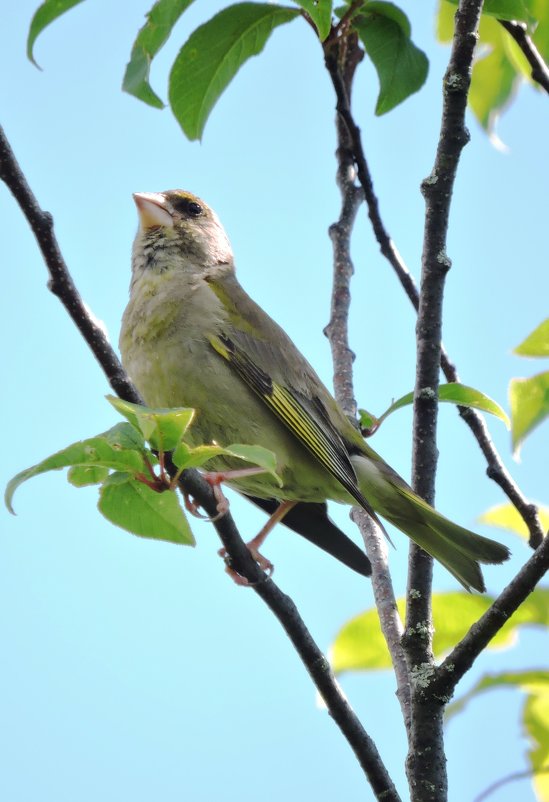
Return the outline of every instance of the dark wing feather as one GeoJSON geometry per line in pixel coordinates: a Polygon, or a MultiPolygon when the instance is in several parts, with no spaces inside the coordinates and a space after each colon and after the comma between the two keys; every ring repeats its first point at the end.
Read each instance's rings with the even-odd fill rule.
{"type": "MultiPolygon", "coordinates": [[[[223,335],[214,335],[209,337],[211,345],[222,357],[226,359],[238,374],[309,451],[341,484],[358,503],[377,521],[377,516],[359,489],[355,473],[346,447],[337,429],[333,426],[327,413],[319,416],[318,407],[321,403],[318,398],[312,399],[308,398],[300,391],[283,385],[273,380],[233,339],[223,335]]],[[[259,352],[262,342],[255,340],[253,349],[259,352]]]]}

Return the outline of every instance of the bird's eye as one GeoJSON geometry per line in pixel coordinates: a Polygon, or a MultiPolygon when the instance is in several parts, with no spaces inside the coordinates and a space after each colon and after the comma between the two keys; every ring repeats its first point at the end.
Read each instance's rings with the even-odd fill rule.
{"type": "Polygon", "coordinates": [[[190,215],[195,217],[201,214],[203,210],[201,205],[198,202],[190,201],[187,205],[187,211],[190,215]]]}

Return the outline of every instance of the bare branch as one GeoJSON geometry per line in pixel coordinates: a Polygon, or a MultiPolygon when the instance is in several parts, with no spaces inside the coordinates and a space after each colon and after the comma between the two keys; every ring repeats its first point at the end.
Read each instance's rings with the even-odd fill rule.
{"type": "Polygon", "coordinates": [[[541,544],[515,577],[497,598],[491,606],[462,639],[436,670],[435,677],[429,687],[429,694],[440,700],[448,700],[452,695],[455,687],[487,645],[533,590],[549,568],[549,536],[541,544]]]}
{"type": "MultiPolygon", "coordinates": [[[[349,346],[348,335],[348,317],[351,299],[350,284],[354,269],[350,255],[350,238],[359,207],[364,199],[363,192],[355,183],[356,174],[355,163],[347,126],[344,120],[338,114],[336,121],[338,145],[336,153],[338,162],[337,181],[342,200],[339,220],[330,226],[334,265],[330,321],[324,332],[330,343],[334,368],[334,387],[336,399],[348,416],[355,420],[357,411],[354,391],[352,370],[354,355],[349,346]]],[[[381,626],[391,657],[397,680],[397,693],[408,732],[411,714],[410,699],[410,686],[406,661],[401,642],[403,627],[398,611],[388,567],[385,539],[379,528],[364,511],[354,507],[350,516],[360,529],[372,567],[372,586],[381,626]]],[[[339,73],[349,102],[355,70],[363,55],[355,35],[340,39],[330,45],[325,58],[330,61],[329,70],[339,73]]]]}
{"type": "Polygon", "coordinates": [[[344,122],[347,129],[360,184],[363,190],[369,216],[376,239],[380,247],[381,252],[392,266],[404,286],[411,281],[411,287],[417,292],[410,274],[388,233],[381,217],[378,200],[374,190],[372,178],[362,144],[361,132],[353,117],[345,84],[338,65],[338,42],[331,41],[325,45],[325,61],[336,95],[336,110],[340,119],[344,122]]]}
{"type": "MultiPolygon", "coordinates": [[[[378,799],[390,802],[400,802],[399,797],[375,746],[348,703],[333,675],[326,659],[314,641],[293,603],[257,565],[241,537],[230,514],[228,513],[213,523],[236,571],[247,579],[251,586],[278,618],[326,704],[331,715],[356,755],[378,799]]],[[[142,404],[142,400],[127,377],[117,357],[101,329],[95,325],[80,297],[62,255],[54,233],[52,216],[41,209],[23,174],[2,128],[0,126],[0,176],[15,197],[35,236],[50,275],[49,288],[58,296],[96,357],[112,387],[122,399],[142,404]]],[[[184,490],[194,497],[212,518],[217,514],[217,502],[210,487],[196,470],[184,472],[180,482],[184,490]]],[[[167,458],[166,467],[172,478],[176,472],[175,466],[167,458]]]]}
{"type": "Polygon", "coordinates": [[[334,267],[332,287],[330,321],[323,331],[330,343],[334,371],[334,393],[338,402],[349,417],[356,420],[357,408],[353,385],[353,364],[355,356],[349,345],[348,336],[348,316],[351,302],[350,283],[354,270],[350,255],[350,237],[358,209],[363,200],[362,191],[354,185],[354,162],[349,157],[349,152],[344,149],[340,139],[337,150],[338,168],[337,181],[342,197],[342,207],[338,221],[330,226],[329,233],[333,247],[333,261],[334,267]]]}
{"type": "Polygon", "coordinates": [[[531,68],[531,77],[536,82],[549,94],[549,68],[530,37],[527,32],[527,26],[523,23],[516,21],[509,21],[500,19],[499,22],[517,43],[527,60],[531,68]]]}
{"type": "MultiPolygon", "coordinates": [[[[381,251],[393,269],[407,296],[417,312],[419,305],[419,293],[414,279],[389,234],[381,217],[378,199],[375,193],[372,178],[363,147],[360,129],[354,120],[344,82],[338,69],[337,59],[329,58],[325,51],[327,68],[333,84],[337,99],[336,108],[340,118],[345,122],[360,184],[363,190],[373,230],[381,251]]],[[[522,493],[505,467],[500,456],[491,439],[483,416],[475,410],[459,407],[460,414],[471,430],[479,445],[488,463],[487,476],[497,483],[516,508],[525,522],[530,533],[530,545],[535,548],[544,537],[536,506],[530,503],[522,493]]],[[[447,380],[451,382],[460,381],[457,371],[443,347],[441,345],[441,367],[447,380]]]]}
{"type": "MultiPolygon", "coordinates": [[[[421,185],[426,203],[426,210],[418,316],[416,328],[417,359],[414,401],[412,488],[430,503],[434,504],[436,471],[438,456],[436,438],[442,330],[442,316],[445,279],[451,264],[446,252],[446,244],[449,216],[454,183],[461,152],[469,140],[469,134],[465,126],[465,115],[472,63],[483,0],[460,0],[455,19],[455,29],[450,59],[443,83],[443,104],[441,128],[433,170],[421,185]]],[[[443,732],[443,706],[431,695],[426,699],[423,691],[434,671],[431,600],[433,559],[413,543],[410,549],[405,646],[409,667],[415,676],[412,691],[412,720],[411,741],[407,761],[407,771],[413,800],[441,800],[447,797],[447,779],[443,732]]]]}

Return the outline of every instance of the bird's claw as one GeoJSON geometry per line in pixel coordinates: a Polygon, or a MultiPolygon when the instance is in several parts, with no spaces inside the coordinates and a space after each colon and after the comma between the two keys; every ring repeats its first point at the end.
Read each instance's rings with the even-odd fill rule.
{"type": "Polygon", "coordinates": [[[208,516],[207,516],[199,511],[199,506],[193,498],[188,494],[184,492],[184,502],[185,508],[190,515],[199,519],[204,520],[209,520],[208,516]]]}
{"type": "MultiPolygon", "coordinates": [[[[252,582],[237,572],[232,565],[232,561],[225,548],[218,549],[218,555],[225,561],[225,571],[233,580],[238,586],[249,587],[259,583],[252,582]]],[[[265,573],[266,577],[270,578],[274,571],[274,566],[271,561],[266,558],[256,550],[248,546],[249,552],[254,560],[261,570],[265,573]]]]}
{"type": "Polygon", "coordinates": [[[228,512],[230,505],[228,500],[224,495],[219,483],[216,484],[207,479],[211,486],[216,502],[217,514],[211,517],[204,514],[199,511],[199,504],[185,492],[184,497],[185,509],[193,516],[199,519],[209,522],[215,522],[228,512]]]}

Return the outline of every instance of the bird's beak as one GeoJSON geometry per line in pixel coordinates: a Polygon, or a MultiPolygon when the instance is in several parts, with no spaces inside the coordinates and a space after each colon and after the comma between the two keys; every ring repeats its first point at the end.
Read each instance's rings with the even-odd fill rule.
{"type": "Polygon", "coordinates": [[[165,197],[160,193],[141,193],[137,192],[132,195],[136,204],[139,216],[139,220],[141,228],[146,229],[159,226],[166,227],[173,227],[173,218],[167,207],[167,203],[165,197]]]}

